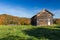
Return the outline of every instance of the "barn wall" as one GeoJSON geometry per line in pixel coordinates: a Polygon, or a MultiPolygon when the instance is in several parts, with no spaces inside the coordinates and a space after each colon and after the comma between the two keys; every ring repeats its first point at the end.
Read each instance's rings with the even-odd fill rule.
{"type": "Polygon", "coordinates": [[[37,17],[36,16],[32,18],[31,19],[31,25],[32,25],[36,26],[37,24],[37,17]]]}
{"type": "Polygon", "coordinates": [[[48,19],[50,19],[50,23],[52,26],[53,22],[53,17],[50,13],[44,12],[37,15],[37,25],[48,25],[48,19]]]}

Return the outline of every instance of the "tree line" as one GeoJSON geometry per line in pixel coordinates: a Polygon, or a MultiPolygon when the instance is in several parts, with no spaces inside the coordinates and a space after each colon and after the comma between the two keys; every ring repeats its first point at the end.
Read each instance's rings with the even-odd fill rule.
{"type": "MultiPolygon", "coordinates": [[[[25,18],[14,16],[5,14],[1,14],[3,15],[0,15],[0,25],[31,25],[31,23],[29,22],[31,22],[30,18],[25,18]]],[[[60,19],[55,19],[53,20],[54,24],[60,24],[60,19]]]]}
{"type": "Polygon", "coordinates": [[[3,15],[0,15],[0,25],[13,25],[11,24],[20,25],[30,25],[30,19],[28,18],[22,18],[15,16],[5,14],[1,14],[3,15]]]}

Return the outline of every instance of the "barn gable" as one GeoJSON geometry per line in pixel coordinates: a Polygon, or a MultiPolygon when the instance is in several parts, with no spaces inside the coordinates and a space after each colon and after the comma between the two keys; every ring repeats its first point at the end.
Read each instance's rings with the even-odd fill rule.
{"type": "Polygon", "coordinates": [[[41,15],[39,14],[46,12],[44,13],[48,13],[52,15],[53,16],[54,16],[51,12],[46,9],[43,9],[42,11],[35,15],[41,15]]]}

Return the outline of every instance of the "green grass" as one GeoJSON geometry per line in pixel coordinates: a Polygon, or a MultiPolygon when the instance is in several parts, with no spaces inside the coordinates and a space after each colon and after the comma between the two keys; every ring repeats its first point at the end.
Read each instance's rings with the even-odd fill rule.
{"type": "Polygon", "coordinates": [[[56,25],[57,26],[37,26],[25,25],[0,25],[0,40],[60,40],[60,26],[56,25]]]}

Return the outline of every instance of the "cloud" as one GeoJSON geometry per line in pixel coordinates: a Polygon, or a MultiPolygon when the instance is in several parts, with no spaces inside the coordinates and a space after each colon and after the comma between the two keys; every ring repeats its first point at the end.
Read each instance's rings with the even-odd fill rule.
{"type": "Polygon", "coordinates": [[[0,4],[0,14],[4,14],[4,13],[16,16],[25,17],[29,17],[27,18],[31,17],[31,13],[30,15],[31,11],[25,8],[21,7],[16,7],[8,5],[0,4]]]}
{"type": "Polygon", "coordinates": [[[54,15],[54,18],[60,18],[60,9],[56,10],[53,11],[54,15]]]}

